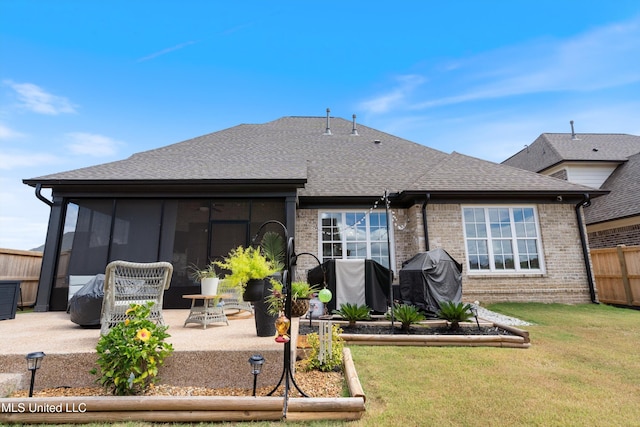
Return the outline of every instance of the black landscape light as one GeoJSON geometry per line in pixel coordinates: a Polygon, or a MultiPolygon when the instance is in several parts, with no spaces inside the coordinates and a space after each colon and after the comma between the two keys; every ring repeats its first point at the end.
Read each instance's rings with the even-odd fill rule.
{"type": "Polygon", "coordinates": [[[31,371],[31,379],[29,393],[29,397],[32,397],[33,393],[34,384],[36,371],[40,368],[42,360],[46,353],[39,351],[41,352],[33,352],[26,355],[27,365],[29,371],[31,371]]]}
{"type": "Polygon", "coordinates": [[[479,330],[481,329],[479,324],[478,317],[478,310],[477,305],[471,305],[471,311],[476,321],[478,329],[479,330]]]}
{"type": "Polygon", "coordinates": [[[253,385],[253,396],[256,396],[257,377],[260,373],[265,360],[263,356],[259,354],[255,354],[250,357],[248,361],[251,366],[251,372],[254,376],[253,385]]]}

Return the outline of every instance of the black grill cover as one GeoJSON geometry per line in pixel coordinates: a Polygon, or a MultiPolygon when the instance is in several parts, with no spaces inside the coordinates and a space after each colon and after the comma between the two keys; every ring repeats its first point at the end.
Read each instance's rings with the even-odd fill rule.
{"type": "MultiPolygon", "coordinates": [[[[374,312],[383,313],[387,311],[389,295],[390,290],[389,285],[393,272],[387,268],[373,260],[368,259],[363,261],[365,262],[365,283],[361,284],[365,287],[365,295],[366,305],[371,308],[374,312]]],[[[328,260],[321,265],[309,270],[307,276],[308,283],[315,285],[319,285],[326,284],[326,286],[333,294],[333,299],[326,304],[329,313],[336,309],[336,285],[335,260],[328,260]]]]}
{"type": "Polygon", "coordinates": [[[100,323],[102,304],[104,296],[104,286],[105,274],[98,274],[88,282],[73,295],[69,302],[68,311],[72,322],[84,327],[99,327],[100,323]]]}
{"type": "Polygon", "coordinates": [[[461,302],[462,292],[462,265],[452,258],[444,249],[439,248],[426,252],[419,253],[404,263],[399,273],[399,279],[400,297],[403,303],[416,306],[420,310],[434,316],[440,308],[440,303],[450,301],[457,303],[461,302]]]}

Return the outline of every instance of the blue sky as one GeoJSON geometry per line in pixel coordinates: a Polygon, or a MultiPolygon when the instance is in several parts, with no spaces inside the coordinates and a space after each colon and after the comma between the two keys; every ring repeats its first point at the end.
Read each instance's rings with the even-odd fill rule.
{"type": "Polygon", "coordinates": [[[136,1],[0,0],[0,248],[29,249],[44,243],[49,210],[21,180],[126,158],[130,155],[244,123],[262,123],[289,115],[323,116],[329,106],[333,115],[349,120],[355,112],[358,122],[449,153],[454,151],[496,162],[502,161],[545,132],[570,132],[569,120],[574,120],[577,132],[640,134],[640,1],[543,1],[332,1],[136,1]]]}

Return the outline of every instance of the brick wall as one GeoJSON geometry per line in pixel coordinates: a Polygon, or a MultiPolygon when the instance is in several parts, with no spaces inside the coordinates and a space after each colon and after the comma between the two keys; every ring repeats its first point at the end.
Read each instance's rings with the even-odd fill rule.
{"type": "MultiPolygon", "coordinates": [[[[321,254],[318,253],[318,210],[314,209],[297,209],[296,214],[295,247],[295,253],[302,253],[306,252],[311,253],[320,258],[321,254]]],[[[298,259],[295,280],[305,280],[307,271],[319,265],[313,257],[307,255],[303,255],[298,259]]]]}
{"type": "MultiPolygon", "coordinates": [[[[497,302],[536,302],[585,303],[590,301],[587,278],[574,208],[571,204],[545,204],[537,206],[540,225],[546,272],[539,275],[469,275],[467,271],[461,208],[459,204],[427,204],[427,220],[430,249],[443,248],[455,259],[464,265],[463,274],[463,297],[464,301],[497,302]]],[[[425,248],[421,205],[414,205],[407,209],[394,210],[395,216],[394,227],[395,259],[398,272],[402,263],[425,248]]],[[[318,211],[314,209],[297,210],[296,233],[296,253],[310,252],[318,256],[318,211]]],[[[304,278],[308,269],[315,267],[317,263],[312,257],[304,256],[298,260],[298,276],[304,278]]]]}
{"type": "Polygon", "coordinates": [[[588,233],[590,248],[612,248],[618,245],[635,246],[640,245],[640,224],[637,224],[629,226],[616,228],[606,230],[588,233]]]}
{"type": "Polygon", "coordinates": [[[545,204],[537,206],[546,268],[545,274],[531,276],[522,274],[514,275],[493,274],[489,275],[469,275],[466,266],[466,258],[460,205],[432,204],[428,206],[428,223],[431,249],[442,247],[455,259],[463,264],[463,297],[464,301],[497,302],[539,302],[584,303],[590,301],[587,278],[574,208],[571,204],[545,204]]]}

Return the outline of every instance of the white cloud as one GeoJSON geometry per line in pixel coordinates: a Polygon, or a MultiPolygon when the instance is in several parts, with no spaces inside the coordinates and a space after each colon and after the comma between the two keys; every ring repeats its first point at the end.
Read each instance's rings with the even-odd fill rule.
{"type": "Polygon", "coordinates": [[[10,179],[2,177],[0,181],[0,199],[4,201],[0,205],[0,247],[5,248],[27,250],[37,247],[44,243],[48,227],[49,207],[37,199],[34,193],[34,189],[25,185],[18,179],[10,179]]]}
{"type": "Polygon", "coordinates": [[[25,135],[17,131],[16,131],[1,123],[0,124],[0,140],[7,140],[24,137],[25,135]]]}
{"type": "Polygon", "coordinates": [[[380,114],[404,111],[417,111],[450,105],[467,103],[472,101],[489,100],[519,95],[558,92],[585,92],[617,87],[640,82],[640,16],[631,20],[594,29],[565,40],[538,40],[485,52],[469,58],[461,58],[446,64],[441,64],[427,72],[429,84],[425,84],[427,77],[414,74],[399,77],[387,93],[361,103],[360,107],[369,113],[380,114]]]}
{"type": "Polygon", "coordinates": [[[605,26],[563,41],[537,41],[489,52],[458,62],[450,75],[446,73],[440,77],[444,80],[447,88],[460,88],[451,90],[452,96],[437,98],[414,102],[410,109],[421,109],[485,99],[493,99],[517,95],[547,92],[578,91],[582,92],[622,86],[640,81],[640,17],[626,22],[605,26]]]}
{"type": "Polygon", "coordinates": [[[79,132],[66,133],[66,136],[69,141],[65,146],[74,154],[83,155],[87,155],[95,157],[107,157],[116,154],[118,146],[122,145],[124,143],[102,135],[79,132]]]}
{"type": "Polygon", "coordinates": [[[36,166],[49,165],[57,163],[60,163],[60,158],[54,155],[45,153],[17,152],[0,152],[0,170],[10,170],[28,168],[36,166]]]}
{"type": "Polygon", "coordinates": [[[147,61],[174,51],[182,49],[190,45],[197,43],[196,41],[189,41],[172,47],[164,49],[160,51],[141,58],[136,61],[138,62],[142,62],[147,61]]]}
{"type": "Polygon", "coordinates": [[[43,89],[36,85],[31,83],[16,83],[10,80],[5,80],[4,84],[12,88],[17,93],[18,98],[21,102],[23,107],[30,111],[41,114],[50,115],[57,115],[63,113],[76,113],[76,107],[67,98],[50,94],[43,89]]]}
{"type": "Polygon", "coordinates": [[[404,103],[406,99],[410,97],[415,89],[421,85],[426,80],[422,77],[417,75],[405,75],[401,76],[397,76],[398,85],[388,93],[380,95],[372,99],[365,101],[360,104],[360,108],[371,113],[384,113],[389,111],[393,108],[400,106],[404,103]]]}

